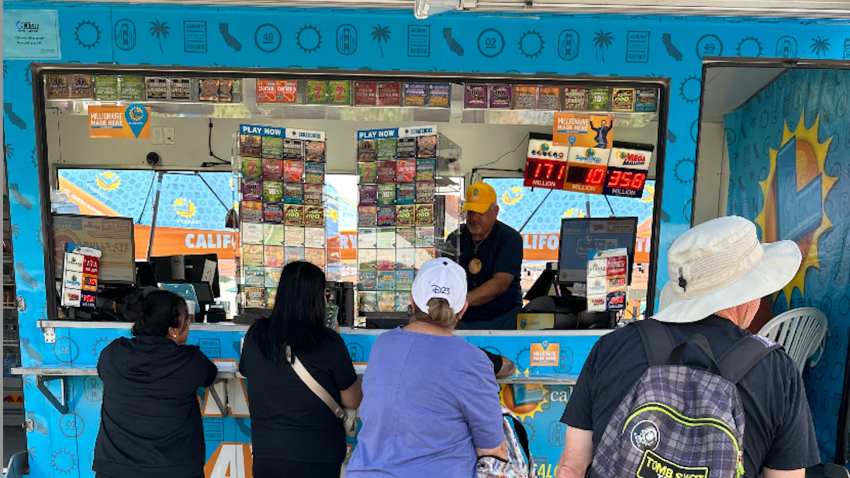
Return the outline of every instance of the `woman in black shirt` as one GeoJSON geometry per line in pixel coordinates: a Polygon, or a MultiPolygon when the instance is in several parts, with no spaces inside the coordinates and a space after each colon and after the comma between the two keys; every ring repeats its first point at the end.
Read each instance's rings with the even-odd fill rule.
{"type": "Polygon", "coordinates": [[[93,468],[99,478],[192,478],[204,476],[205,444],[200,411],[196,393],[198,388],[211,386],[215,379],[218,368],[195,346],[186,346],[189,330],[186,302],[176,294],[155,289],[142,299],[143,312],[132,327],[133,339],[122,337],[115,340],[102,351],[98,364],[98,373],[104,384],[100,427],[96,442],[93,468]]]}
{"type": "Polygon", "coordinates": [[[348,408],[358,408],[362,397],[360,382],[355,373],[347,348],[339,335],[325,326],[325,275],[317,266],[306,262],[294,262],[285,266],[282,272],[274,308],[269,319],[257,321],[246,333],[239,370],[247,378],[253,446],[253,474],[255,478],[339,477],[346,450],[345,435],[342,423],[324,402],[315,395],[299,377],[285,358],[285,348],[289,345],[293,357],[297,357],[311,375],[340,404],[348,408]]]}

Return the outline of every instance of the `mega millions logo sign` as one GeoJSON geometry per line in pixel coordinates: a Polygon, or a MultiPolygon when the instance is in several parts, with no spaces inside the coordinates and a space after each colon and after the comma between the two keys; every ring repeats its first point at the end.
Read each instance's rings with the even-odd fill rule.
{"type": "Polygon", "coordinates": [[[821,235],[832,226],[824,211],[824,205],[827,195],[838,178],[829,176],[825,170],[825,163],[833,137],[819,143],[820,114],[809,129],[805,127],[805,114],[802,114],[794,132],[785,124],[781,145],[778,150],[770,149],[770,168],[767,178],[759,183],[765,199],[764,207],[754,221],[762,228],[764,244],[784,240],[791,240],[798,244],[803,257],[803,262],[796,276],[783,290],[788,300],[795,287],[805,296],[804,282],[807,269],[811,267],[820,268],[818,256],[818,242],[821,235]]]}
{"type": "Polygon", "coordinates": [[[180,217],[185,218],[191,218],[195,215],[196,211],[195,205],[192,201],[187,198],[179,198],[174,201],[173,206],[174,210],[180,217]]]}
{"type": "Polygon", "coordinates": [[[96,183],[99,188],[105,191],[113,191],[119,188],[121,183],[121,178],[115,173],[110,171],[106,171],[97,175],[96,179],[96,183]]]}

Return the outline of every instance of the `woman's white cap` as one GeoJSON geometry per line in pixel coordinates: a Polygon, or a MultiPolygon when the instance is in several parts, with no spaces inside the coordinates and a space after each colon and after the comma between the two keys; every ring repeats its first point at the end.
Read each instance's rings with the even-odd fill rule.
{"type": "Polygon", "coordinates": [[[446,300],[454,313],[459,313],[463,308],[466,301],[467,291],[467,284],[466,275],[462,267],[448,258],[435,258],[424,263],[416,275],[412,288],[412,298],[417,307],[425,313],[429,312],[428,301],[433,298],[442,298],[446,300]]]}
{"type": "Polygon", "coordinates": [[[792,241],[783,241],[767,244],[760,244],[755,225],[750,221],[741,217],[731,216],[715,219],[699,225],[687,231],[673,243],[668,253],[668,269],[670,280],[662,290],[659,311],[652,317],[659,321],[673,323],[688,323],[701,320],[719,311],[738,306],[774,293],[786,286],[797,275],[802,259],[799,247],[792,241]]]}

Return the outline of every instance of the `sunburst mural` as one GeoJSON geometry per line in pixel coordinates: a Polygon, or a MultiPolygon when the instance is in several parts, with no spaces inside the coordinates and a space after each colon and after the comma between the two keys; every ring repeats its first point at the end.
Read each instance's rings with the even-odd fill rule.
{"type": "Polygon", "coordinates": [[[501,386],[500,395],[503,404],[509,409],[521,420],[525,420],[526,417],[534,418],[535,414],[544,411],[544,404],[548,403],[548,394],[549,390],[544,385],[536,384],[507,384],[501,386]]]}
{"type": "Polygon", "coordinates": [[[776,150],[770,148],[770,168],[767,178],[759,183],[765,199],[764,206],[755,221],[762,230],[762,242],[769,243],[784,240],[794,240],[801,250],[803,262],[797,275],[783,290],[788,301],[795,287],[803,295],[806,270],[811,267],[820,268],[818,256],[818,240],[822,233],[833,226],[824,211],[823,206],[827,194],[837,179],[826,174],[825,165],[832,137],[821,143],[818,139],[820,116],[816,117],[810,129],[805,127],[805,113],[802,113],[795,130],[791,132],[786,121],[780,148],[776,150]]]}
{"type": "Polygon", "coordinates": [[[516,186],[509,189],[511,190],[504,191],[501,198],[504,205],[513,205],[517,203],[522,200],[525,188],[516,186]]]}

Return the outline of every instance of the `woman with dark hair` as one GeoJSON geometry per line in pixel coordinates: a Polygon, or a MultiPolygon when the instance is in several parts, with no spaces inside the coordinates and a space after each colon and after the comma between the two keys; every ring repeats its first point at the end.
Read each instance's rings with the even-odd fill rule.
{"type": "Polygon", "coordinates": [[[278,477],[339,478],[346,451],[345,434],[341,421],[331,410],[299,377],[286,357],[286,348],[290,347],[292,360],[296,358],[337,403],[347,408],[357,408],[362,400],[360,381],[357,377],[346,345],[338,334],[324,325],[326,310],[324,273],[315,265],[305,262],[293,262],[283,267],[275,303],[270,318],[257,321],[246,333],[239,370],[247,378],[253,441],[253,474],[255,478],[278,477]]]}
{"type": "Polygon", "coordinates": [[[142,308],[132,328],[133,338],[119,337],[102,350],[98,363],[98,374],[103,382],[103,396],[100,427],[95,446],[93,468],[98,477],[121,478],[200,478],[204,476],[205,444],[200,411],[196,393],[198,388],[211,386],[215,379],[218,368],[195,346],[185,346],[190,331],[186,301],[172,292],[156,290],[146,294],[138,305],[142,308]]]}

